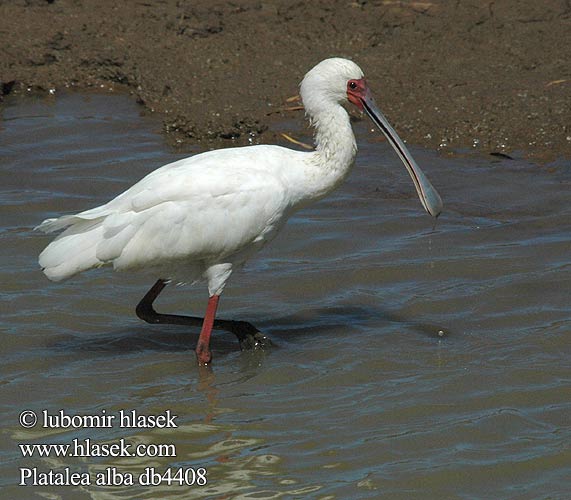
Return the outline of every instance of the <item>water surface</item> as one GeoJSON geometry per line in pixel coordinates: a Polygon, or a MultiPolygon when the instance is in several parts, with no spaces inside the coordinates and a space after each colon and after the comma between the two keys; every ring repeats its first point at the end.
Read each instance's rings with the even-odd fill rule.
{"type": "MultiPolygon", "coordinates": [[[[345,185],[329,198],[296,215],[277,239],[230,282],[221,300],[220,317],[250,320],[273,339],[277,347],[265,353],[240,352],[230,334],[216,333],[213,340],[214,370],[199,374],[192,351],[198,334],[183,327],[146,325],[134,317],[134,307],[152,283],[142,276],[95,270],[58,285],[48,281],[38,269],[37,256],[50,239],[31,230],[45,218],[78,211],[106,202],[155,168],[182,156],[165,146],[159,123],[125,96],[73,94],[51,99],[13,100],[4,108],[0,131],[1,231],[2,382],[0,392],[2,419],[0,481],[3,498],[234,498],[401,499],[452,498],[567,498],[571,484],[570,257],[570,203],[571,163],[567,160],[545,167],[520,161],[470,155],[447,158],[412,147],[413,153],[445,200],[445,210],[435,226],[422,209],[406,171],[389,147],[362,123],[356,124],[360,150],[355,168],[345,185]],[[206,467],[209,485],[202,487],[17,486],[20,467],[96,473],[110,467],[137,475],[151,464],[158,469],[206,467]],[[155,415],[170,410],[177,415],[178,429],[22,429],[17,416],[26,409],[77,414],[118,413],[121,408],[155,415]],[[75,437],[109,444],[123,438],[132,443],[175,443],[176,458],[23,458],[18,443],[70,443],[75,437]]],[[[205,287],[171,288],[157,301],[160,311],[201,314],[207,301],[205,287]]]]}

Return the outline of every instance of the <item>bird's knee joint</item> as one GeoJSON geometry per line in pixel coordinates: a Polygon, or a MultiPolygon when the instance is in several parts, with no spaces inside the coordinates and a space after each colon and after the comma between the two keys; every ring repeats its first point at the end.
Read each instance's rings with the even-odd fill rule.
{"type": "Polygon", "coordinates": [[[139,318],[144,321],[152,324],[157,322],[157,314],[152,307],[146,306],[148,305],[143,305],[139,304],[136,308],[136,313],[139,318]]]}

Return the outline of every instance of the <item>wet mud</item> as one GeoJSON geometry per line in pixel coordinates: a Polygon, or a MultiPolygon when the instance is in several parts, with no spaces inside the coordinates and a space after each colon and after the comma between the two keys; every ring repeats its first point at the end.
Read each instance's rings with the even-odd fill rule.
{"type": "Polygon", "coordinates": [[[0,2],[0,90],[2,94],[35,90],[56,93],[68,87],[126,90],[145,107],[159,114],[172,144],[242,144],[283,140],[276,132],[275,124],[290,116],[301,119],[301,111],[286,100],[297,94],[298,84],[305,72],[324,57],[337,56],[351,57],[362,66],[383,110],[408,142],[443,151],[467,148],[510,155],[515,151],[543,160],[571,156],[571,44],[565,42],[571,30],[571,5],[565,0],[481,2],[326,0],[308,2],[239,0],[233,1],[136,1],[23,0],[0,2]]]}

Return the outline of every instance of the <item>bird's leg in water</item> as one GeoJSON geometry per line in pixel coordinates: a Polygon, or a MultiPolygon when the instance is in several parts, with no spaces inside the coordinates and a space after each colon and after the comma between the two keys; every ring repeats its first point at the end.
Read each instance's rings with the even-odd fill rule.
{"type": "MultiPolygon", "coordinates": [[[[167,280],[159,279],[147,293],[139,303],[136,308],[136,313],[139,318],[151,324],[176,324],[180,325],[202,327],[204,323],[203,318],[190,316],[157,313],[153,307],[153,302],[167,285],[167,280]]],[[[269,338],[262,334],[256,327],[249,323],[244,321],[236,321],[220,319],[215,319],[213,325],[213,329],[227,331],[234,334],[238,339],[242,350],[249,349],[256,349],[271,346],[271,342],[269,338]]]]}
{"type": "Polygon", "coordinates": [[[196,348],[196,355],[198,363],[201,367],[207,365],[212,361],[212,355],[209,348],[210,338],[212,331],[219,299],[219,295],[214,295],[209,297],[208,304],[204,320],[196,348]]]}

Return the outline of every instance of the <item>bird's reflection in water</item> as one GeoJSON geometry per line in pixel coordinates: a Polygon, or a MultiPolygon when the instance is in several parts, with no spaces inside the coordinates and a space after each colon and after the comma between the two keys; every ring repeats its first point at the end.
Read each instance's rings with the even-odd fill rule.
{"type": "MultiPolygon", "coordinates": [[[[203,422],[209,424],[214,422],[216,416],[222,412],[219,406],[221,391],[217,385],[217,380],[216,369],[211,364],[207,365],[197,365],[197,382],[196,389],[205,397],[206,405],[206,411],[203,422]]],[[[243,351],[240,356],[240,369],[238,379],[233,383],[244,383],[258,374],[271,350],[266,348],[253,350],[243,351]]]]}

